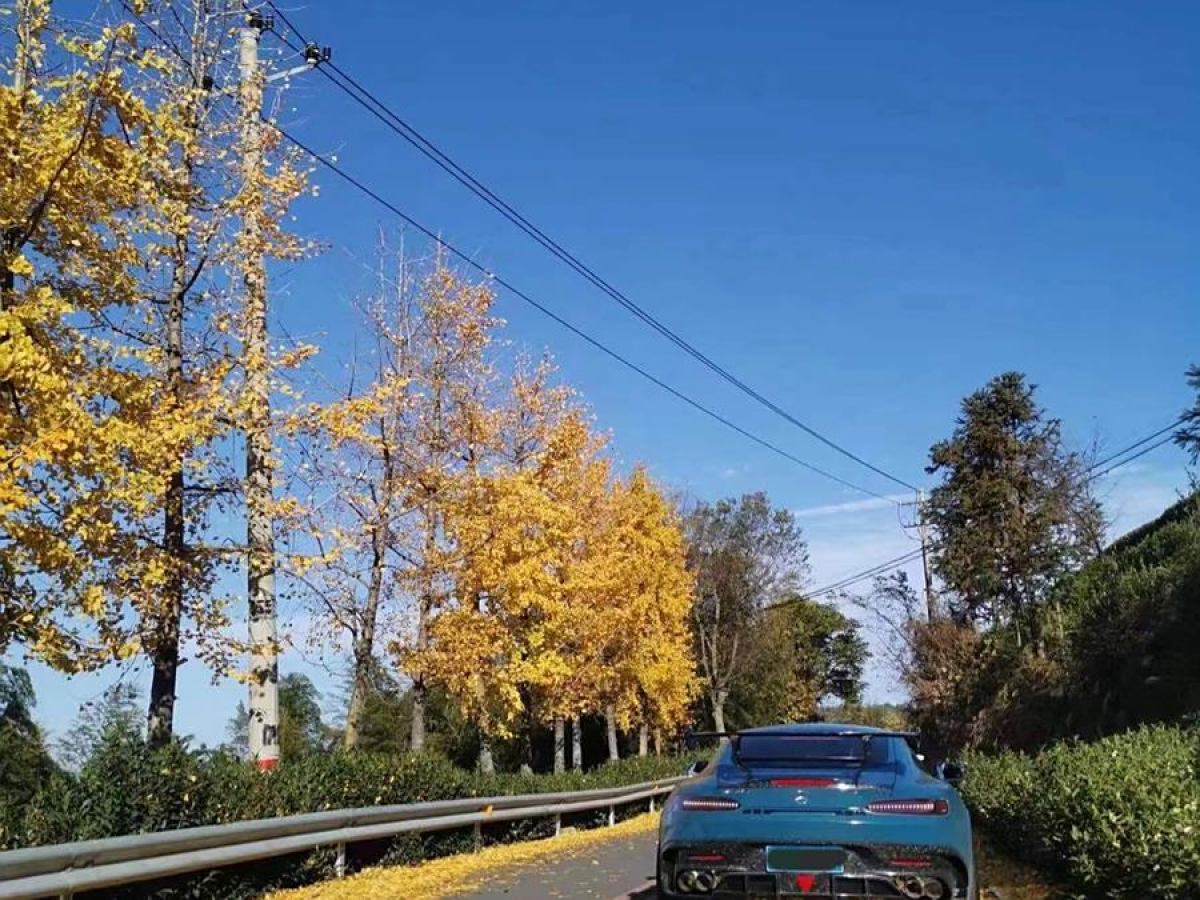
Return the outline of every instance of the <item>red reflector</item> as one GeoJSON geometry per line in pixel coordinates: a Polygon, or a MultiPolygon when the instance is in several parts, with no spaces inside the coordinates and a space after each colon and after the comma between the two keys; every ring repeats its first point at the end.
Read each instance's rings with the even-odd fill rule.
{"type": "Polygon", "coordinates": [[[801,892],[808,893],[813,889],[816,881],[816,876],[812,874],[799,874],[795,876],[795,885],[801,892]]]}
{"type": "Polygon", "coordinates": [[[867,805],[868,812],[882,814],[919,815],[946,815],[949,810],[947,801],[940,799],[935,800],[927,799],[915,799],[913,800],[896,800],[874,801],[867,805]]]}
{"type": "Polygon", "coordinates": [[[905,857],[898,857],[890,860],[891,864],[897,867],[904,868],[927,868],[932,865],[932,861],[927,858],[905,857]]]}
{"type": "Polygon", "coordinates": [[[688,854],[687,858],[689,862],[724,862],[727,858],[722,854],[688,854]]]}
{"type": "Polygon", "coordinates": [[[830,778],[810,777],[785,777],[771,779],[770,784],[774,787],[827,787],[837,783],[834,779],[830,778]]]}

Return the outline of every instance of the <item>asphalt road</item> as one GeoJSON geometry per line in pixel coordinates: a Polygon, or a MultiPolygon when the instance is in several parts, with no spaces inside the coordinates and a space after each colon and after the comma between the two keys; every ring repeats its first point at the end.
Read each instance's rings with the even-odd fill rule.
{"type": "Polygon", "coordinates": [[[490,900],[540,900],[544,898],[598,898],[602,900],[652,899],[656,896],[653,885],[655,864],[656,832],[650,832],[606,842],[602,845],[560,855],[533,865],[505,867],[498,870],[487,888],[465,896],[490,900]]]}
{"type": "MultiPolygon", "coordinates": [[[[598,898],[602,900],[652,900],[656,896],[653,885],[656,833],[648,832],[575,852],[562,854],[535,864],[500,868],[487,889],[466,896],[491,900],[542,900],[546,898],[598,898]]],[[[986,900],[1048,900],[1056,894],[1030,870],[1001,857],[985,845],[978,848],[978,861],[986,900]]]]}

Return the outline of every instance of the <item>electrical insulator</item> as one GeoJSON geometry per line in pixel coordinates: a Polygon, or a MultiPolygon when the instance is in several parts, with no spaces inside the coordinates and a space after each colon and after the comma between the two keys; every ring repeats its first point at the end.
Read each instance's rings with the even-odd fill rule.
{"type": "Polygon", "coordinates": [[[323,48],[314,43],[308,43],[303,51],[305,62],[312,66],[318,65],[331,60],[331,48],[327,46],[323,48]]]}

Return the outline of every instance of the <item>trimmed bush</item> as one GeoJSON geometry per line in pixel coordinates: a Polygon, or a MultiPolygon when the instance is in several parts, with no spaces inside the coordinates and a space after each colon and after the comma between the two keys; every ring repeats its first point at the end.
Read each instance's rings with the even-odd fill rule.
{"type": "MultiPolygon", "coordinates": [[[[262,773],[227,754],[189,751],[179,745],[151,751],[140,738],[113,729],[77,775],[58,771],[28,805],[7,814],[0,842],[6,849],[335,809],[481,796],[542,793],[620,786],[683,774],[687,763],[676,757],[631,758],[582,773],[482,776],[460,769],[443,757],[432,753],[399,755],[347,753],[314,754],[280,764],[272,773],[262,773]]],[[[238,898],[258,896],[267,889],[297,885],[332,876],[333,853],[320,850],[277,860],[266,860],[196,878],[149,883],[105,896],[238,898]]],[[[474,845],[469,828],[465,831],[407,836],[350,847],[352,869],[367,864],[409,862],[462,851],[474,845]]],[[[546,835],[551,826],[547,821],[514,821],[485,828],[485,843],[505,842],[546,835]]],[[[568,822],[579,827],[601,824],[606,812],[580,814],[568,822]]]]}
{"type": "Polygon", "coordinates": [[[1056,745],[1035,757],[1016,753],[971,756],[963,793],[977,820],[999,844],[1067,877],[1089,897],[1194,897],[1200,882],[1200,730],[1154,726],[1088,743],[1069,742],[1056,745]]]}

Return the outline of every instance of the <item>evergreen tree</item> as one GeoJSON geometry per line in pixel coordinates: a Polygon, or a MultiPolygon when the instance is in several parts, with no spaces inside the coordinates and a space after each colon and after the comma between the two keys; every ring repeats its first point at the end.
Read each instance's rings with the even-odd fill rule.
{"type": "Polygon", "coordinates": [[[952,436],[932,446],[927,472],[944,477],[931,494],[927,514],[936,534],[932,566],[950,592],[951,612],[963,622],[984,621],[1013,627],[1018,643],[1042,644],[1039,612],[1056,580],[1098,553],[1104,530],[1102,510],[1090,491],[1083,457],[1064,448],[1059,419],[1049,418],[1036,402],[1033,387],[1021,373],[1009,372],[997,377],[965,399],[952,436]]]}
{"type": "Polygon", "coordinates": [[[1187,450],[1193,465],[1200,460],[1200,364],[1189,367],[1187,374],[1187,381],[1190,387],[1196,391],[1196,398],[1191,408],[1186,411],[1183,416],[1181,429],[1175,435],[1176,442],[1187,450]]]}

